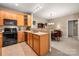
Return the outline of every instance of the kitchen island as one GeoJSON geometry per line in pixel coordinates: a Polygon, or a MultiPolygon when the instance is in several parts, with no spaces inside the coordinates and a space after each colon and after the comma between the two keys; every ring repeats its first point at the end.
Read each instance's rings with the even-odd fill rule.
{"type": "Polygon", "coordinates": [[[40,32],[35,33],[30,31],[26,31],[28,34],[28,42],[27,42],[30,47],[38,54],[36,55],[44,55],[48,53],[48,47],[49,43],[48,38],[48,33],[40,32]]]}

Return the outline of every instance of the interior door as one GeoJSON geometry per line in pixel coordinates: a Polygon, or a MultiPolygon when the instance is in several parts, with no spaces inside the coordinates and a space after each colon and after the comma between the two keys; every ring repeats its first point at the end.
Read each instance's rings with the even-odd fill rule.
{"type": "Polygon", "coordinates": [[[68,37],[72,37],[73,35],[73,21],[68,21],[68,37]]]}
{"type": "Polygon", "coordinates": [[[76,19],[73,24],[73,34],[74,36],[78,36],[78,21],[76,19]]]}
{"type": "Polygon", "coordinates": [[[71,20],[73,21],[68,21],[68,35],[69,37],[73,37],[78,36],[78,20],[71,20]]]}

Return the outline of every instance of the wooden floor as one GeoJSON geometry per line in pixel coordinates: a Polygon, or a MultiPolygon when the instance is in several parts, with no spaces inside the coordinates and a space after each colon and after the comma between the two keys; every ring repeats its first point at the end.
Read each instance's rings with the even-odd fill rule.
{"type": "Polygon", "coordinates": [[[2,56],[37,56],[35,52],[24,42],[23,42],[21,43],[20,43],[13,45],[5,47],[2,48],[2,56]]]}

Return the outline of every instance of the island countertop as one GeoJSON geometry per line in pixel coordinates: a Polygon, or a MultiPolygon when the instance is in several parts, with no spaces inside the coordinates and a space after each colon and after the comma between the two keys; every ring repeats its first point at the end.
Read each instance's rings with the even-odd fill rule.
{"type": "Polygon", "coordinates": [[[27,31],[23,31],[26,32],[31,33],[37,35],[41,35],[39,36],[44,35],[49,33],[41,32],[37,32],[27,31]]]}
{"type": "Polygon", "coordinates": [[[38,33],[34,33],[32,34],[39,35],[44,35],[49,33],[41,32],[36,32],[38,33]]]}

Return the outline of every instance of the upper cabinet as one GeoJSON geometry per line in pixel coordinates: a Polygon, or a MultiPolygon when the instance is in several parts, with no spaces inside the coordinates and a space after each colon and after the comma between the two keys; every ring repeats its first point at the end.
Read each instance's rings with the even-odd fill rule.
{"type": "Polygon", "coordinates": [[[17,18],[15,13],[8,12],[6,11],[0,11],[0,17],[4,18],[5,19],[13,19],[13,20],[17,18]]]}
{"type": "Polygon", "coordinates": [[[15,12],[10,12],[12,11],[8,12],[10,11],[0,10],[0,25],[4,25],[3,22],[4,24],[4,19],[17,20],[17,26],[31,26],[32,24],[32,15],[30,14],[19,13],[15,12]]]}
{"type": "Polygon", "coordinates": [[[20,26],[24,26],[24,15],[19,14],[18,16],[17,14],[17,25],[20,26]]]}
{"type": "Polygon", "coordinates": [[[15,20],[17,19],[16,14],[8,12],[5,12],[4,18],[6,19],[10,19],[15,20]]]}
{"type": "Polygon", "coordinates": [[[25,15],[24,18],[24,25],[29,26],[33,25],[32,24],[32,15],[25,15]]]}
{"type": "Polygon", "coordinates": [[[0,25],[3,25],[3,21],[4,13],[3,11],[0,11],[0,25]]]}
{"type": "Polygon", "coordinates": [[[32,24],[32,19],[31,15],[28,15],[28,24],[26,25],[31,26],[32,24]]]}
{"type": "Polygon", "coordinates": [[[4,13],[5,15],[4,11],[1,10],[0,13],[0,18],[4,17],[4,13]]]}
{"type": "Polygon", "coordinates": [[[11,13],[7,12],[5,12],[5,16],[3,16],[7,19],[11,19],[16,20],[16,14],[11,13]]]}

